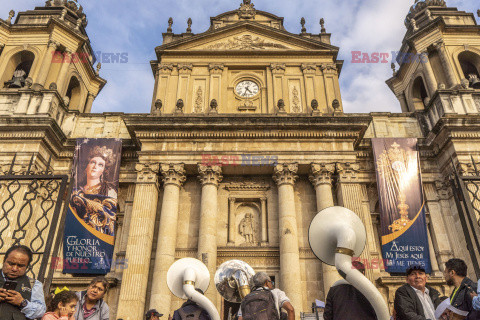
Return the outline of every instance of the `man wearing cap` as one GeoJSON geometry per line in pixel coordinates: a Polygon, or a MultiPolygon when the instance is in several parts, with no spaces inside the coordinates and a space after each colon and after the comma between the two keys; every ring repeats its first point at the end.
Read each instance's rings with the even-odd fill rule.
{"type": "Polygon", "coordinates": [[[417,320],[436,319],[434,314],[437,306],[441,303],[442,299],[439,292],[426,284],[427,278],[424,267],[420,265],[410,265],[406,272],[406,284],[397,289],[395,294],[394,307],[396,314],[397,320],[417,320]]]}
{"type": "Polygon", "coordinates": [[[477,289],[477,284],[467,277],[467,265],[463,260],[454,258],[449,260],[445,264],[444,275],[447,285],[452,286],[456,286],[450,297],[451,305],[456,308],[468,312],[467,320],[480,320],[480,312],[474,310],[473,305],[472,298],[470,293],[475,293],[477,289]]]}
{"type": "Polygon", "coordinates": [[[159,320],[163,315],[164,314],[160,314],[156,309],[151,309],[147,311],[146,316],[146,320],[159,320]]]}

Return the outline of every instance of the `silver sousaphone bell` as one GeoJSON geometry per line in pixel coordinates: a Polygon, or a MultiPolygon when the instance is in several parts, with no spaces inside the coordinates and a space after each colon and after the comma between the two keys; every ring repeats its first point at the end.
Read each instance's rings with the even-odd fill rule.
{"type": "Polygon", "coordinates": [[[224,299],[230,302],[237,303],[241,303],[244,297],[249,293],[253,283],[252,279],[255,272],[246,262],[239,260],[229,260],[220,265],[215,274],[214,280],[217,290],[224,299]]]}

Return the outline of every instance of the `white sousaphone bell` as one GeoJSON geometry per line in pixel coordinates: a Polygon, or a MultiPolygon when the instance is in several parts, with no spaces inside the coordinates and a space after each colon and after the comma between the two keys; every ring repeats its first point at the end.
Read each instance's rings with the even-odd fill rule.
{"type": "Polygon", "coordinates": [[[250,289],[253,285],[252,279],[255,272],[246,262],[239,260],[229,260],[220,265],[215,274],[214,282],[217,290],[224,299],[230,302],[236,303],[240,303],[247,294],[250,293],[250,289]]]}
{"type": "Polygon", "coordinates": [[[215,306],[210,300],[200,293],[195,290],[196,288],[201,289],[204,293],[208,288],[210,279],[210,275],[207,267],[199,260],[192,258],[182,258],[171,265],[167,273],[167,285],[171,292],[176,296],[182,299],[189,299],[195,302],[207,312],[212,320],[220,320],[220,316],[215,306]]]}
{"type": "Polygon", "coordinates": [[[321,211],[315,216],[310,225],[308,238],[312,250],[316,256],[323,262],[329,265],[335,265],[340,275],[363,294],[369,301],[375,310],[378,320],[386,320],[390,319],[388,308],[382,296],[375,286],[364,276],[359,271],[352,267],[352,256],[360,256],[364,248],[366,239],[366,234],[364,226],[360,218],[352,211],[343,207],[336,206],[327,208],[321,211]]]}

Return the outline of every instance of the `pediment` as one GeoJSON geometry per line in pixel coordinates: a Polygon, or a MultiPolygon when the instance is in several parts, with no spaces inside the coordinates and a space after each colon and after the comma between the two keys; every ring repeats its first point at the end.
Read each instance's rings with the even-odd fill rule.
{"type": "Polygon", "coordinates": [[[334,46],[316,41],[280,30],[266,27],[259,25],[240,23],[239,25],[226,27],[221,29],[210,30],[201,34],[160,46],[159,49],[168,50],[207,51],[299,51],[318,50],[335,51],[339,49],[334,46]]]}

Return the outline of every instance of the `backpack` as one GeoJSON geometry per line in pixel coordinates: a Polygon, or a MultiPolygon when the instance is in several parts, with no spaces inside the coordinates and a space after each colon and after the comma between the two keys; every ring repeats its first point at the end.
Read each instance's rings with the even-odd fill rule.
{"type": "Polygon", "coordinates": [[[278,311],[276,307],[273,295],[270,290],[264,289],[262,290],[257,290],[253,291],[245,297],[241,304],[242,316],[243,320],[279,320],[280,318],[278,311]]]}

